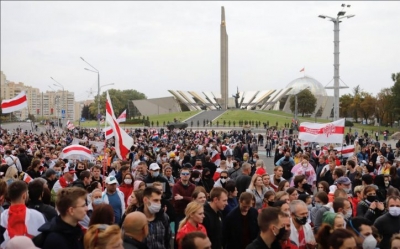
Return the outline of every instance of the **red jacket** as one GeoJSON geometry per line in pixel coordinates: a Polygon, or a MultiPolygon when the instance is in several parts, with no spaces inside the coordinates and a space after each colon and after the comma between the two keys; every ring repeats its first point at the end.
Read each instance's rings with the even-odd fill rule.
{"type": "Polygon", "coordinates": [[[298,246],[293,242],[289,239],[287,239],[287,240],[280,243],[282,249],[298,249],[298,246]]]}
{"type": "Polygon", "coordinates": [[[196,186],[192,183],[188,182],[188,185],[184,186],[181,181],[178,181],[173,187],[173,193],[172,197],[176,214],[184,214],[184,211],[188,203],[189,204],[192,200],[192,194],[196,186]],[[178,194],[184,197],[180,200],[175,200],[175,196],[178,194]]]}
{"type": "Polygon", "coordinates": [[[127,201],[129,197],[132,193],[133,189],[133,186],[132,185],[128,185],[123,183],[123,184],[120,185],[119,188],[120,191],[123,192],[124,196],[125,207],[127,207],[127,201]]]}
{"type": "MultiPolygon", "coordinates": [[[[201,224],[197,224],[199,225],[197,227],[194,227],[190,222],[186,222],[184,226],[177,232],[176,240],[179,245],[179,249],[182,249],[180,245],[180,240],[187,234],[193,232],[198,232],[196,231],[203,232],[206,236],[207,234],[206,228],[201,224]]],[[[178,225],[177,223],[176,225],[178,225]]]]}

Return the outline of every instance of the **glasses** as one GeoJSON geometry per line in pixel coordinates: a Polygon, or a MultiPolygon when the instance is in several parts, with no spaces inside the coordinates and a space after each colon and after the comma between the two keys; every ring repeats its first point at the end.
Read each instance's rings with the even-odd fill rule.
{"type": "Polygon", "coordinates": [[[191,174],[189,173],[181,173],[181,175],[185,176],[189,176],[191,174]]]}
{"type": "Polygon", "coordinates": [[[83,205],[79,206],[75,206],[74,208],[82,208],[87,207],[86,201],[83,205]]]}

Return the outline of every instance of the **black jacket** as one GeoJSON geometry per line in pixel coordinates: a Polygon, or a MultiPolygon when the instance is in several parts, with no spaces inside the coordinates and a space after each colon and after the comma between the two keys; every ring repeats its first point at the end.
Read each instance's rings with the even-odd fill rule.
{"type": "Polygon", "coordinates": [[[28,208],[37,210],[38,211],[43,214],[47,221],[51,221],[53,218],[57,216],[57,212],[56,211],[52,206],[44,204],[42,201],[29,201],[28,205],[27,206],[28,208]]]}
{"type": "Polygon", "coordinates": [[[384,213],[384,210],[380,210],[377,208],[374,209],[376,210],[373,210],[369,208],[370,204],[368,204],[364,199],[357,204],[357,217],[361,217],[365,218],[369,220],[373,223],[376,219],[384,213]]]}
{"type": "Polygon", "coordinates": [[[205,216],[203,220],[203,224],[206,228],[207,234],[212,244],[212,249],[221,249],[222,245],[222,214],[220,211],[216,212],[212,209],[209,203],[204,204],[204,214],[205,216]]]}
{"type": "MultiPolygon", "coordinates": [[[[223,225],[223,243],[226,249],[230,249],[241,248],[243,227],[242,220],[243,214],[242,216],[240,208],[241,207],[237,206],[225,217],[223,225]]],[[[249,242],[253,241],[257,237],[259,233],[259,229],[257,221],[258,211],[254,208],[250,208],[246,217],[249,230],[249,242]]]]}
{"type": "Polygon", "coordinates": [[[148,249],[147,245],[145,243],[138,241],[135,239],[131,237],[124,235],[123,240],[123,245],[124,249],[148,249]]]}
{"type": "Polygon", "coordinates": [[[247,175],[243,175],[243,174],[236,178],[236,187],[238,192],[238,196],[240,196],[241,193],[246,191],[246,190],[249,186],[251,182],[251,177],[247,175]]]}
{"type": "Polygon", "coordinates": [[[154,178],[149,174],[148,174],[146,178],[144,180],[145,183],[149,183],[158,182],[164,183],[165,187],[165,192],[164,190],[163,198],[168,200],[169,199],[171,198],[172,194],[169,183],[167,179],[160,175],[154,178]]]}
{"type": "Polygon", "coordinates": [[[62,220],[60,216],[56,216],[51,221],[46,223],[37,230],[41,232],[45,235],[44,245],[40,248],[45,249],[84,249],[83,240],[83,232],[80,226],[78,225],[74,227],[66,223],[62,220]]]}
{"type": "Polygon", "coordinates": [[[82,188],[86,190],[86,188],[83,181],[79,179],[78,179],[71,184],[73,188],[74,187],[78,187],[82,188]]]}
{"type": "Polygon", "coordinates": [[[246,249],[281,249],[280,243],[276,240],[271,244],[271,248],[268,247],[259,235],[253,242],[246,247],[246,249]]]}

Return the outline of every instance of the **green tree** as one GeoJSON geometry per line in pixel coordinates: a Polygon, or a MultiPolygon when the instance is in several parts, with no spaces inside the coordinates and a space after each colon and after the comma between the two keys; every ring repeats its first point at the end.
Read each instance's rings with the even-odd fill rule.
{"type": "MultiPolygon", "coordinates": [[[[314,112],[316,108],[317,99],[316,98],[311,92],[309,89],[305,89],[297,94],[298,102],[298,113],[301,113],[304,118],[304,114],[310,114],[314,112]]],[[[290,108],[292,112],[295,112],[295,98],[293,95],[290,100],[290,108]]]]}
{"type": "MultiPolygon", "coordinates": [[[[143,99],[147,99],[146,95],[135,90],[130,89],[126,90],[111,89],[109,90],[108,90],[113,107],[115,115],[117,118],[128,106],[128,101],[143,99]]],[[[106,92],[104,92],[100,97],[100,113],[104,115],[105,115],[106,92]]],[[[96,95],[93,105],[90,105],[89,109],[91,114],[96,117],[97,115],[97,107],[98,99],[96,95]]]]}
{"type": "Polygon", "coordinates": [[[351,106],[353,102],[354,99],[352,95],[350,94],[344,94],[346,95],[342,95],[339,100],[340,109],[340,117],[348,117],[352,116],[351,106]]]}
{"type": "Polygon", "coordinates": [[[357,86],[353,88],[353,101],[351,105],[352,113],[353,111],[352,115],[356,123],[358,122],[358,118],[360,115],[360,108],[362,101],[362,90],[360,87],[360,85],[357,85],[357,86]]]}
{"type": "Polygon", "coordinates": [[[389,119],[390,113],[393,113],[393,109],[395,105],[393,98],[394,98],[391,88],[384,88],[377,94],[375,110],[375,115],[378,119],[378,121],[381,125],[389,122],[389,119]]]}
{"type": "Polygon", "coordinates": [[[375,113],[376,105],[376,98],[374,97],[369,93],[362,92],[362,101],[360,105],[360,112],[361,112],[364,119],[367,120],[371,118],[375,113]]]}
{"type": "Polygon", "coordinates": [[[394,73],[391,75],[392,81],[393,79],[394,84],[391,88],[391,92],[392,92],[394,108],[393,110],[398,116],[400,113],[400,72],[398,73],[394,73]]]}

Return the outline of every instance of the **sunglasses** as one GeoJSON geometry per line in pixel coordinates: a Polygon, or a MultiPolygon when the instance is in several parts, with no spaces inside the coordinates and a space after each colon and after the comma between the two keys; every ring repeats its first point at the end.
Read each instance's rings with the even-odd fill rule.
{"type": "Polygon", "coordinates": [[[181,173],[181,175],[185,176],[189,176],[191,174],[189,173],[181,173]]]}

